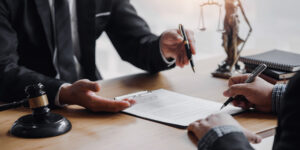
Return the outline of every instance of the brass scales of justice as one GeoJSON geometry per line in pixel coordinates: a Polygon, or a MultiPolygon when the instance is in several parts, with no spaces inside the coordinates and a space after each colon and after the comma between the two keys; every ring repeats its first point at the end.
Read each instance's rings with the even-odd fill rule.
{"type": "Polygon", "coordinates": [[[252,31],[252,28],[248,19],[244,11],[244,9],[240,0],[224,0],[225,4],[225,11],[224,26],[222,30],[220,26],[221,22],[222,8],[222,4],[213,0],[209,0],[201,4],[200,5],[200,17],[198,30],[202,31],[206,30],[204,19],[204,14],[203,9],[207,6],[215,6],[219,8],[219,16],[218,27],[217,31],[222,33],[222,38],[223,42],[222,45],[227,55],[226,59],[218,65],[218,67],[212,74],[214,77],[225,78],[227,79],[236,74],[245,73],[245,71],[238,63],[239,58],[242,51],[246,43],[249,38],[252,31]],[[239,23],[240,23],[239,19],[238,10],[240,10],[243,17],[249,27],[249,31],[245,40],[239,37],[239,23]]]}

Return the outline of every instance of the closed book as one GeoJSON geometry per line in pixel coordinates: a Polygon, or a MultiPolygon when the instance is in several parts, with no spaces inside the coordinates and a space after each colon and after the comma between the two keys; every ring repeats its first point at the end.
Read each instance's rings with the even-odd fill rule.
{"type": "MultiPolygon", "coordinates": [[[[297,72],[290,72],[282,71],[268,68],[262,73],[264,74],[278,80],[283,80],[292,78],[296,73],[297,72]]],[[[250,72],[252,72],[257,66],[258,65],[245,64],[245,69],[250,72]]]]}
{"type": "MultiPolygon", "coordinates": [[[[281,80],[276,79],[262,73],[262,74],[259,75],[259,77],[260,77],[266,81],[270,83],[275,85],[276,84],[287,84],[289,81],[289,79],[285,79],[281,80]]],[[[251,73],[252,71],[246,69],[247,74],[248,73],[251,73]]]]}
{"type": "Polygon", "coordinates": [[[261,74],[260,77],[270,83],[275,85],[276,84],[288,84],[289,80],[288,79],[284,80],[277,80],[264,74],[261,74]]]}
{"type": "Polygon", "coordinates": [[[270,68],[288,72],[292,72],[299,71],[300,69],[300,54],[293,53],[279,50],[272,50],[267,52],[259,54],[248,56],[242,57],[241,56],[239,60],[247,64],[259,65],[259,64],[263,63],[267,65],[269,69],[270,68]]]}

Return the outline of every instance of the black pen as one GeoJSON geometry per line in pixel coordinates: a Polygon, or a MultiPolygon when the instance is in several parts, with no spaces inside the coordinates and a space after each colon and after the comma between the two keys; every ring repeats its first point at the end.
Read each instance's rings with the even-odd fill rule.
{"type": "MultiPolygon", "coordinates": [[[[252,72],[244,83],[249,83],[253,82],[255,78],[261,74],[267,67],[266,64],[261,64],[257,67],[256,67],[254,71],[252,72]]],[[[244,96],[239,95],[235,97],[231,97],[222,105],[221,109],[223,108],[233,101],[233,100],[238,99],[245,99],[244,96]]]]}
{"type": "Polygon", "coordinates": [[[192,57],[192,53],[190,44],[186,34],[184,28],[182,24],[179,24],[179,29],[181,33],[182,37],[183,35],[183,40],[185,47],[187,55],[188,60],[189,59],[191,66],[192,69],[195,74],[194,63],[192,57]]]}

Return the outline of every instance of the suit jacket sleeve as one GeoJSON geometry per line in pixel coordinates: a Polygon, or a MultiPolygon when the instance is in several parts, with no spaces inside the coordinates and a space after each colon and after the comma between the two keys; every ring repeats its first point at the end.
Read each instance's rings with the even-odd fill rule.
{"type": "Polygon", "coordinates": [[[18,66],[18,54],[17,50],[18,44],[18,36],[16,32],[10,22],[10,13],[5,6],[4,2],[2,0],[0,3],[0,101],[7,101],[5,102],[15,101],[26,97],[24,89],[27,85],[39,83],[39,82],[45,85],[45,89],[47,93],[51,107],[54,105],[54,98],[60,86],[63,82],[46,76],[33,71],[23,66],[18,66]]]}
{"type": "Polygon", "coordinates": [[[107,26],[106,31],[113,44],[117,50],[122,59],[127,61],[140,68],[146,70],[150,72],[156,72],[173,67],[175,65],[168,66],[162,58],[160,51],[159,41],[159,37],[152,34],[146,22],[141,18],[137,14],[135,10],[128,0],[114,0],[113,3],[111,15],[111,18],[107,26]]]}
{"type": "Polygon", "coordinates": [[[246,138],[243,133],[233,132],[234,133],[227,134],[223,136],[214,142],[211,149],[214,150],[253,150],[253,149],[250,145],[247,139],[246,138]]]}
{"type": "Polygon", "coordinates": [[[300,87],[300,75],[299,73],[292,79],[291,79],[288,85],[279,110],[278,117],[278,126],[276,130],[276,134],[273,149],[277,150],[288,149],[298,149],[300,146],[299,138],[300,128],[300,119],[299,121],[300,111],[299,107],[300,105],[300,95],[299,91],[300,87]]]}

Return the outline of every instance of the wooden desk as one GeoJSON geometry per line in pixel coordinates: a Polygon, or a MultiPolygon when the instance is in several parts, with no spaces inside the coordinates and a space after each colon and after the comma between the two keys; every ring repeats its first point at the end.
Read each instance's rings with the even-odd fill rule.
{"type": "MultiPolygon", "coordinates": [[[[53,111],[59,113],[65,116],[72,122],[73,128],[69,133],[61,136],[43,139],[23,139],[11,136],[8,132],[14,121],[23,115],[31,112],[22,108],[8,111],[0,112],[0,149],[6,150],[11,149],[49,149],[53,150],[58,149],[86,149],[91,150],[95,149],[108,150],[114,150],[118,149],[127,150],[139,149],[146,150],[163,150],[168,149],[177,150],[195,150],[196,148],[194,139],[188,135],[186,130],[179,129],[119,113],[118,114],[104,113],[92,113],[78,106],[74,106],[63,109],[53,111]]],[[[99,82],[102,86],[102,90],[99,94],[103,96],[111,98],[125,94],[142,90],[151,90],[163,88],[192,96],[201,98],[214,100],[219,102],[223,102],[227,99],[222,96],[222,92],[227,88],[227,80],[212,78],[210,74],[216,67],[221,58],[216,58],[199,61],[196,66],[196,74],[193,74],[190,66],[183,69],[178,68],[171,70],[162,72],[155,75],[141,74],[123,77],[99,82]]],[[[276,127],[276,117],[267,114],[247,113],[235,117],[244,127],[254,132],[259,133],[264,136],[272,135],[274,127],[276,127]]]]}

